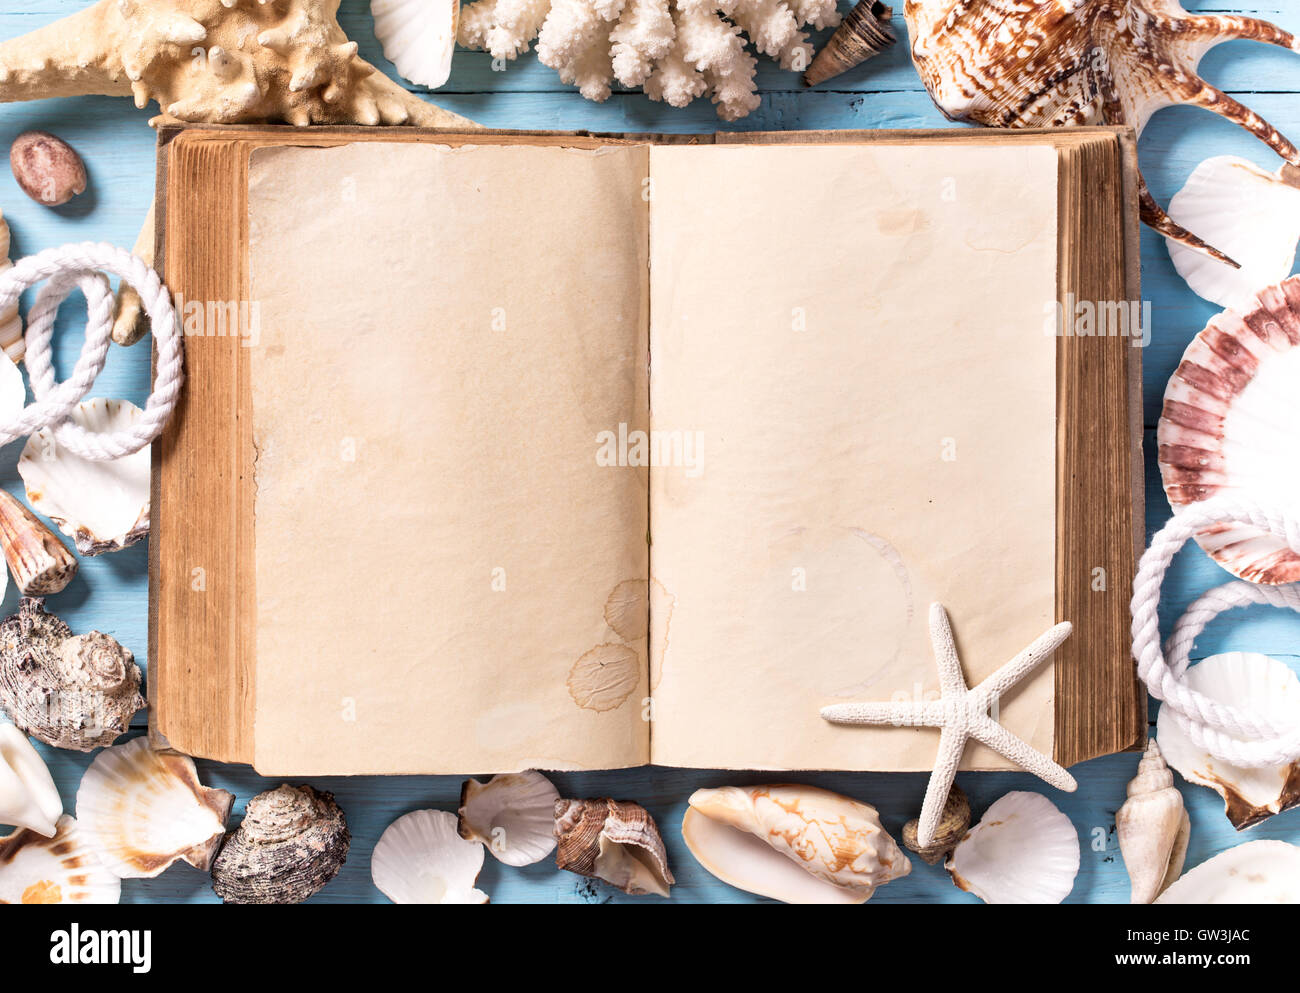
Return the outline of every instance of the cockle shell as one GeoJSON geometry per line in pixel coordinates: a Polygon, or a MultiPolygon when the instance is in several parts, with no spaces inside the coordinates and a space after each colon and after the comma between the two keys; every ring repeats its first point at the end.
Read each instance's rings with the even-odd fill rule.
{"type": "Polygon", "coordinates": [[[902,834],[905,847],[914,852],[929,864],[936,864],[958,844],[970,826],[971,812],[968,799],[960,788],[955,785],[951,788],[942,810],[939,824],[931,844],[923,847],[919,843],[919,817],[905,823],[902,834]]]}
{"type": "Polygon", "coordinates": [[[21,593],[26,596],[44,596],[62,591],[76,574],[78,567],[77,559],[50,530],[25,506],[8,492],[0,490],[0,541],[7,564],[21,593]]]}
{"type": "MultiPolygon", "coordinates": [[[[1277,285],[1260,290],[1251,306],[1241,311],[1227,310],[1211,319],[1188,347],[1167,386],[1157,431],[1158,459],[1166,495],[1175,510],[1217,495],[1239,496],[1263,503],[1289,507],[1300,490],[1300,461],[1295,458],[1294,434],[1300,415],[1300,277],[1292,277],[1277,285]]],[[[1280,538],[1247,524],[1225,523],[1209,527],[1196,536],[1199,543],[1220,565],[1240,578],[1258,583],[1276,584],[1300,581],[1300,557],[1280,538]]]]}
{"type": "Polygon", "coordinates": [[[1054,904],[1062,902],[1072,889],[1080,866],[1080,844],[1072,822],[1046,797],[1032,792],[1012,791],[995,802],[952,852],[946,864],[955,884],[989,904],[1054,904]]]}
{"type": "MultiPolygon", "coordinates": [[[[1196,75],[1200,60],[1209,49],[1226,40],[1247,39],[1295,49],[1294,36],[1268,22],[1238,15],[1186,13],[1176,0],[908,0],[905,7],[914,63],[931,97],[948,117],[1008,128],[1130,124],[1139,134],[1152,114],[1164,106],[1184,104],[1208,109],[1247,129],[1291,164],[1300,166],[1300,152],[1278,131],[1247,108],[1196,75]]],[[[1156,204],[1143,179],[1139,190],[1142,220],[1170,239],[1225,257],[1195,234],[1178,225],[1156,204]]]]}
{"type": "Polygon", "coordinates": [[[66,623],[44,610],[44,598],[22,598],[17,613],[0,622],[0,704],[16,726],[49,745],[87,752],[110,744],[127,729],[131,717],[146,704],[140,694],[141,672],[131,652],[107,635],[95,630],[75,637],[66,623]]]}
{"type": "Polygon", "coordinates": [[[110,747],[98,754],[83,776],[77,795],[77,819],[110,870],[124,878],[153,878],[180,859],[207,872],[221,842],[234,794],[200,784],[193,760],[174,751],[155,751],[144,736],[110,747]]]}
{"type": "Polygon", "coordinates": [[[56,904],[65,903],[116,904],[120,901],[121,880],[103,865],[74,818],[66,814],[58,819],[56,833],[48,839],[31,830],[21,830],[0,840],[0,904],[56,904]]]}
{"type": "MultiPolygon", "coordinates": [[[[16,301],[0,311],[0,349],[15,363],[23,358],[25,347],[23,323],[19,314],[19,305],[16,301]]],[[[12,267],[10,230],[2,211],[0,211],[0,275],[12,267]]],[[[3,416],[4,421],[10,420],[7,410],[3,416]]]]}
{"type": "Polygon", "coordinates": [[[474,886],[484,861],[484,846],[476,841],[468,841],[457,832],[457,815],[441,810],[419,810],[401,816],[385,830],[374,850],[371,862],[372,881],[395,904],[482,904],[488,902],[488,895],[474,886]]]}
{"type": "Polygon", "coordinates": [[[1258,840],[1235,846],[1188,871],[1157,898],[1156,904],[1300,904],[1300,847],[1276,840],[1258,840]]]}
{"type": "Polygon", "coordinates": [[[242,822],[228,838],[213,861],[211,870],[214,891],[227,904],[297,904],[309,898],[337,875],[344,863],[352,841],[343,812],[329,792],[319,792],[310,787],[285,784],[249,799],[242,822]]]}
{"type": "Polygon", "coordinates": [[[1238,269],[1169,238],[1166,242],[1172,262],[1189,287],[1200,296],[1223,307],[1249,309],[1258,290],[1281,282],[1291,274],[1300,237],[1300,186],[1288,181],[1297,171],[1288,166],[1271,174],[1247,160],[1233,156],[1218,156],[1201,162],[1169,204],[1169,216],[1179,225],[1198,234],[1240,264],[1238,269]]]}
{"type": "MultiPolygon", "coordinates": [[[[59,444],[48,427],[29,437],[17,464],[24,482],[27,498],[33,509],[51,519],[64,534],[73,539],[79,553],[92,556],[128,547],[145,537],[149,532],[151,455],[148,446],[131,455],[111,461],[85,460],[59,444]]],[[[140,409],[125,400],[94,399],[82,402],[73,411],[69,420],[95,434],[126,430],[143,415],[140,409]]]]}
{"type": "Polygon", "coordinates": [[[56,823],[63,813],[62,802],[49,770],[27,737],[12,724],[0,723],[0,823],[31,831],[46,837],[53,837],[56,832],[56,823]]]}
{"type": "Polygon", "coordinates": [[[358,57],[356,43],[348,40],[336,18],[340,0],[101,0],[86,9],[24,36],[0,44],[0,102],[93,94],[133,96],[139,109],[156,100],[163,112],[153,122],[180,121],[223,124],[281,122],[293,124],[410,124],[437,127],[466,126],[469,121],[421,101],[358,57]]]}
{"type": "Polygon", "coordinates": [[[1131,904],[1149,904],[1178,877],[1181,872],[1189,841],[1190,823],[1181,795],[1174,785],[1172,775],[1155,740],[1150,740],[1133,779],[1127,786],[1127,799],[1116,813],[1116,827],[1119,847],[1131,882],[1131,904]]]}
{"type": "MultiPolygon", "coordinates": [[[[1169,764],[1189,782],[1212,788],[1224,798],[1226,817],[1238,831],[1247,828],[1300,803],[1300,762],[1270,767],[1242,767],[1223,762],[1196,745],[1175,720],[1172,710],[1162,706],[1158,717],[1157,736],[1169,764]]],[[[1300,680],[1284,662],[1256,653],[1227,653],[1209,657],[1188,668],[1183,678],[1185,687],[1207,697],[1284,723],[1293,719],[1300,707],[1300,680]]]]}
{"type": "Polygon", "coordinates": [[[668,866],[666,849],[654,821],[646,810],[637,804],[600,798],[577,800],[558,799],[554,806],[557,867],[588,877],[599,878],[632,895],[656,894],[667,897],[674,878],[668,866]]]}
{"type": "Polygon", "coordinates": [[[539,862],[555,849],[555,806],[560,797],[558,791],[547,778],[534,770],[521,773],[497,775],[485,784],[471,778],[463,783],[458,814],[458,832],[463,839],[481,843],[500,861],[508,865],[523,866],[539,862]]]}
{"type": "Polygon", "coordinates": [[[431,88],[442,86],[449,77],[456,40],[460,11],[460,0],[371,0],[375,34],[383,48],[384,54],[394,65],[400,75],[412,82],[431,88]]]}
{"type": "Polygon", "coordinates": [[[690,808],[683,821],[682,834],[689,849],[707,870],[732,886],[788,903],[861,903],[870,898],[878,886],[908,874],[912,865],[880,823],[876,808],[828,791],[804,785],[768,785],[697,790],[689,799],[690,808]]]}

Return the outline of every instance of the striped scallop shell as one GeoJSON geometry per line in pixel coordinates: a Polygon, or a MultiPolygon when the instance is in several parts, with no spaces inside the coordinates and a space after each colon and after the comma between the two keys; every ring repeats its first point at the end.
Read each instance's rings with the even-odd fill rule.
{"type": "MultiPolygon", "coordinates": [[[[1300,340],[1300,277],[1293,277],[1257,293],[1253,306],[1241,312],[1228,310],[1213,318],[1191,343],[1167,386],[1157,434],[1160,466],[1165,493],[1175,509],[1216,496],[1235,496],[1286,507],[1300,490],[1300,340]]],[[[1278,584],[1300,580],[1300,558],[1282,539],[1249,525],[1226,523],[1206,528],[1197,538],[1203,549],[1234,576],[1257,583],[1278,584]]]]}
{"type": "Polygon", "coordinates": [[[64,814],[57,822],[57,833],[50,839],[25,829],[0,839],[0,903],[31,904],[79,903],[114,904],[120,902],[121,880],[103,864],[74,818],[64,814]]]}

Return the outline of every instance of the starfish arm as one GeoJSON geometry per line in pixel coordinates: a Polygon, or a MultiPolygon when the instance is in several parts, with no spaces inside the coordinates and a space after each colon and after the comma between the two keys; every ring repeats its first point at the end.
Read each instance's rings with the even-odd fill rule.
{"type": "Polygon", "coordinates": [[[1047,630],[1013,658],[983,680],[976,689],[987,694],[991,699],[995,699],[1049,659],[1057,648],[1068,638],[1072,631],[1072,623],[1062,622],[1047,630]]]}
{"type": "Polygon", "coordinates": [[[941,734],[935,761],[924,798],[917,830],[918,846],[925,847],[932,844],[964,750],[967,737],[966,731],[958,728],[945,728],[941,734]]]}
{"type": "Polygon", "coordinates": [[[1032,773],[1051,785],[1066,792],[1074,792],[1078,784],[1068,771],[1003,727],[987,718],[973,723],[969,730],[970,735],[1001,754],[1023,769],[1032,773]]]}
{"type": "Polygon", "coordinates": [[[831,705],[820,709],[821,716],[829,722],[839,724],[901,726],[923,726],[928,724],[926,705],[917,703],[864,702],[831,705]]]}
{"type": "Polygon", "coordinates": [[[939,673],[941,692],[943,696],[965,691],[966,685],[951,628],[949,617],[943,605],[937,602],[930,605],[929,621],[932,649],[939,673]]]}

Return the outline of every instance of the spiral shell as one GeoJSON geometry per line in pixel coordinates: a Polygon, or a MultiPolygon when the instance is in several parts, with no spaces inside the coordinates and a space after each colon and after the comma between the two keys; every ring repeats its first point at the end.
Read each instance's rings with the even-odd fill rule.
{"type": "Polygon", "coordinates": [[[1155,739],[1149,741],[1145,754],[1139,762],[1136,774],[1127,787],[1128,798],[1116,814],[1116,827],[1119,846],[1131,883],[1131,904],[1149,904],[1180,875],[1188,845],[1190,822],[1181,795],[1174,785],[1173,776],[1155,739]]]}
{"type": "Polygon", "coordinates": [[[637,804],[601,798],[578,800],[557,799],[555,806],[556,867],[589,877],[599,878],[632,895],[654,894],[667,897],[674,878],[668,866],[666,849],[653,819],[645,809],[637,804]]]}

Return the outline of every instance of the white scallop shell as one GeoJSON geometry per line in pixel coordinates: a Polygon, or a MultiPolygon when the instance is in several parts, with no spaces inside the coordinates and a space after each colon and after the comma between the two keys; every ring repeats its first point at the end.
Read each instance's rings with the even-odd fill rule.
{"type": "Polygon", "coordinates": [[[1290,904],[1300,902],[1300,847],[1276,840],[1260,840],[1241,844],[1219,854],[1190,870],[1177,880],[1156,899],[1155,904],[1290,904]]]}
{"type": "Polygon", "coordinates": [[[386,829],[376,845],[371,860],[372,880],[377,887],[396,904],[479,904],[488,902],[488,896],[474,886],[484,861],[484,851],[481,843],[465,840],[457,832],[457,815],[439,810],[419,810],[401,816],[386,829]]]}
{"type": "Polygon", "coordinates": [[[375,33],[383,48],[384,54],[394,65],[400,75],[412,82],[432,88],[441,87],[449,77],[456,40],[460,10],[460,0],[370,0],[375,33]]]}
{"type": "Polygon", "coordinates": [[[56,832],[56,823],[63,813],[62,802],[49,770],[27,736],[11,723],[0,723],[0,823],[28,829],[46,837],[53,837],[56,832]]]}
{"type": "MultiPolygon", "coordinates": [[[[1188,781],[1211,788],[1225,799],[1225,814],[1239,831],[1300,803],[1300,762],[1275,767],[1247,768],[1220,761],[1193,743],[1180,727],[1171,709],[1161,706],[1157,722],[1158,741],[1168,763],[1188,781]]],[[[1263,654],[1234,652],[1212,656],[1187,669],[1184,680],[1186,686],[1222,703],[1287,722],[1300,710],[1300,680],[1286,664],[1263,654]]]]}
{"type": "Polygon", "coordinates": [[[1169,204],[1168,216],[1238,262],[1242,268],[1236,269],[1194,248],[1167,238],[1166,243],[1175,268],[1196,294],[1223,307],[1248,308],[1257,290],[1280,282],[1291,274],[1300,237],[1300,188],[1286,184],[1279,173],[1269,173],[1247,160],[1233,156],[1217,156],[1201,162],[1169,204]]]}
{"type": "Polygon", "coordinates": [[[558,791],[547,778],[536,771],[498,775],[484,784],[471,778],[463,784],[459,814],[459,833],[465,839],[482,843],[499,861],[512,866],[522,866],[539,862],[555,849],[555,803],[560,797],[558,791]]]}
{"type": "MultiPolygon", "coordinates": [[[[1219,495],[1236,496],[1272,505],[1290,506],[1300,488],[1300,432],[1300,338],[1300,276],[1259,291],[1252,307],[1242,311],[1228,310],[1213,318],[1187,348],[1175,374],[1169,379],[1157,433],[1158,457],[1165,493],[1175,510],[1219,495]]],[[[1226,523],[1207,528],[1196,536],[1201,547],[1234,576],[1257,583],[1276,584],[1300,581],[1300,558],[1282,539],[1248,525],[1226,523]]]]}
{"type": "Polygon", "coordinates": [[[946,864],[955,884],[990,904],[1032,903],[1051,904],[1061,903],[1071,891],[1080,866],[1080,847],[1077,834],[1068,817],[1041,794],[1014,790],[995,802],[952,852],[946,864]]]}
{"type": "MultiPolygon", "coordinates": [[[[95,555],[124,548],[145,537],[149,531],[151,455],[148,446],[129,456],[112,461],[98,462],[80,458],[58,444],[48,427],[30,436],[17,465],[31,507],[52,520],[64,534],[73,539],[80,554],[95,555]]],[[[71,414],[72,421],[96,433],[125,429],[141,417],[142,411],[127,401],[95,399],[82,402],[71,414]]]]}
{"type": "Polygon", "coordinates": [[[144,736],[122,744],[102,750],[84,774],[77,795],[77,816],[84,832],[110,870],[124,878],[153,878],[180,859],[206,872],[221,842],[234,795],[224,790],[205,787],[199,782],[193,760],[174,751],[155,751],[144,736]]]}
{"type": "Polygon", "coordinates": [[[73,817],[64,814],[57,822],[57,832],[53,838],[45,838],[29,830],[22,830],[0,840],[0,903],[73,903],[116,904],[120,900],[121,880],[103,865],[73,817]]]}

